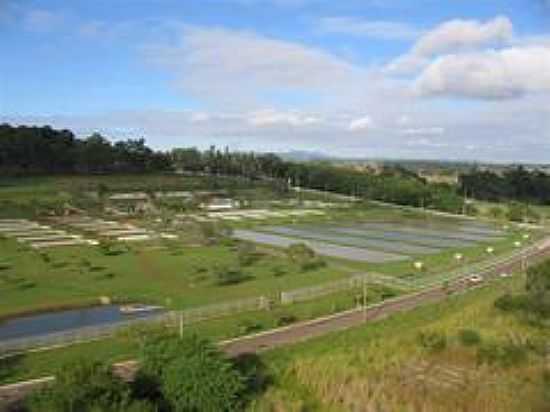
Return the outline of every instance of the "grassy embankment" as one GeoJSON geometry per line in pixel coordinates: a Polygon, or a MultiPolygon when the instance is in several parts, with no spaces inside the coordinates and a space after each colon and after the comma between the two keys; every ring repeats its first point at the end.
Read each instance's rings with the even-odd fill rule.
{"type": "Polygon", "coordinates": [[[422,307],[379,322],[270,352],[262,356],[274,383],[250,407],[250,411],[270,411],[274,410],[295,411],[338,411],[361,410],[410,411],[422,410],[439,411],[546,411],[544,378],[545,362],[526,342],[539,345],[550,337],[547,330],[528,325],[514,316],[501,313],[492,305],[495,299],[508,291],[517,291],[523,288],[523,279],[518,278],[504,280],[467,294],[454,297],[443,303],[422,307]],[[429,348],[418,343],[421,334],[446,337],[443,347],[429,348]],[[466,344],[459,337],[465,328],[480,334],[481,342],[466,344]],[[480,353],[497,354],[497,360],[489,365],[480,353]]]}

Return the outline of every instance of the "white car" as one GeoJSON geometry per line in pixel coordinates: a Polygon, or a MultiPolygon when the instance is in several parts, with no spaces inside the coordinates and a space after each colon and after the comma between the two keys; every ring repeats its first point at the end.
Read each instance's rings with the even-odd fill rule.
{"type": "Polygon", "coordinates": [[[476,274],[472,275],[468,278],[468,281],[473,284],[478,284],[482,282],[483,282],[483,277],[479,275],[474,275],[476,274]]]}
{"type": "Polygon", "coordinates": [[[501,272],[499,276],[502,278],[508,278],[512,276],[511,273],[505,272],[501,272]]]}

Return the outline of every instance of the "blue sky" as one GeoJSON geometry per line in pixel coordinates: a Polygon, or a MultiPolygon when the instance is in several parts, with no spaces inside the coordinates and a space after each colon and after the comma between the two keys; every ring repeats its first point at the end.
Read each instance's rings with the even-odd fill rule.
{"type": "Polygon", "coordinates": [[[236,149],[269,150],[313,150],[341,156],[463,159],[501,161],[549,161],[550,143],[550,0],[415,0],[179,0],[17,0],[0,0],[0,43],[4,57],[0,62],[0,120],[18,124],[45,124],[72,129],[81,136],[97,130],[114,139],[143,135],[153,147],[228,145],[236,149]]]}

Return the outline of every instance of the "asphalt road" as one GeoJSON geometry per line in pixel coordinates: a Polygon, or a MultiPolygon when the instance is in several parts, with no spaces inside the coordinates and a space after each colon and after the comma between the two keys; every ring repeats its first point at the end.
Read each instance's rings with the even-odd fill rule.
{"type": "Polygon", "coordinates": [[[259,352],[285,345],[294,343],[357,326],[365,322],[381,319],[395,313],[409,310],[422,305],[441,301],[455,293],[464,292],[469,289],[483,286],[502,273],[508,273],[521,268],[523,261],[524,267],[531,265],[546,257],[550,257],[550,245],[547,240],[545,246],[531,248],[523,254],[514,257],[509,260],[504,260],[474,274],[483,276],[483,283],[473,283],[468,279],[470,275],[451,281],[446,287],[438,286],[430,288],[414,294],[408,295],[385,301],[375,306],[370,307],[365,311],[362,307],[328,317],[294,324],[286,327],[238,338],[220,343],[220,347],[231,356],[237,356],[242,354],[259,352]]]}
{"type": "MultiPolygon", "coordinates": [[[[219,343],[220,348],[230,356],[237,356],[250,353],[256,353],[354,327],[369,321],[375,321],[399,312],[410,310],[425,304],[438,302],[448,298],[452,294],[465,292],[473,288],[482,287],[504,272],[509,273],[522,267],[530,266],[545,258],[550,258],[550,238],[527,250],[523,253],[506,260],[501,261],[481,271],[474,273],[482,276],[484,280],[478,284],[474,284],[465,277],[457,279],[449,283],[446,288],[439,286],[430,288],[417,293],[385,301],[367,309],[359,308],[318,319],[294,324],[286,327],[225,341],[219,343]]],[[[43,386],[51,383],[55,378],[50,376],[39,379],[0,387],[0,410],[4,410],[22,399],[31,392],[43,386]]],[[[125,379],[132,380],[139,365],[133,360],[113,365],[115,373],[125,379]]]]}

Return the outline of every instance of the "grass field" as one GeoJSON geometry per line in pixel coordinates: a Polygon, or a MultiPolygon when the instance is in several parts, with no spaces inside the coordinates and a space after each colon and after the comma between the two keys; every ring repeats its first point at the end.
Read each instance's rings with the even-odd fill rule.
{"type": "Polygon", "coordinates": [[[149,302],[178,309],[263,295],[274,297],[279,291],[308,286],[341,278],[349,274],[341,266],[333,267],[330,263],[322,268],[304,272],[279,252],[270,252],[259,253],[259,258],[249,266],[241,267],[244,281],[233,285],[220,285],[216,276],[217,272],[238,266],[238,257],[231,246],[185,247],[175,247],[164,249],[136,247],[124,253],[113,256],[106,255],[97,248],[89,247],[60,248],[41,253],[24,249],[14,240],[0,239],[0,294],[0,316],[4,317],[24,312],[94,303],[99,302],[99,296],[108,296],[115,300],[149,302]]]}
{"type": "Polygon", "coordinates": [[[527,325],[513,316],[500,313],[493,306],[494,300],[505,292],[520,290],[524,279],[515,278],[505,280],[440,304],[425,306],[407,313],[399,314],[380,322],[266,353],[263,358],[274,383],[249,407],[250,411],[338,411],[361,410],[406,411],[428,410],[463,411],[546,411],[548,406],[544,399],[543,384],[544,359],[532,351],[527,351],[526,357],[513,364],[487,364],[479,362],[478,348],[509,344],[513,340],[539,342],[549,338],[548,331],[527,325]],[[419,332],[446,337],[446,346],[440,350],[430,350],[419,344],[419,332]],[[476,330],[481,336],[481,343],[470,346],[464,345],[458,337],[462,329],[476,330]]]}
{"type": "MultiPolygon", "coordinates": [[[[21,355],[0,359],[0,385],[54,374],[65,363],[80,357],[84,357],[113,362],[131,359],[136,356],[139,349],[137,336],[142,332],[156,327],[138,327],[122,331],[112,338],[77,344],[66,347],[26,353],[21,355]]],[[[285,306],[275,305],[271,310],[255,311],[243,313],[226,318],[209,320],[185,327],[185,333],[197,333],[217,341],[270,329],[292,322],[311,319],[355,307],[360,296],[361,290],[350,290],[318,298],[313,301],[285,306]]],[[[368,303],[376,303],[387,297],[395,296],[399,293],[383,286],[371,286],[368,290],[368,303]]]]}
{"type": "MultiPolygon", "coordinates": [[[[123,221],[158,232],[167,230],[180,235],[180,240],[116,246],[117,253],[107,253],[103,247],[71,247],[50,249],[40,252],[29,249],[12,239],[0,238],[0,319],[38,311],[46,311],[99,303],[100,297],[108,296],[115,301],[135,301],[162,305],[172,309],[184,309],[260,296],[275,298],[280,292],[317,285],[345,278],[353,274],[370,271],[412,280],[423,281],[469,264],[487,259],[486,246],[493,246],[497,255],[507,253],[514,249],[513,242],[521,239],[522,232],[510,230],[503,240],[475,244],[465,247],[453,247],[434,254],[414,256],[402,262],[371,263],[324,257],[325,267],[304,271],[299,264],[290,260],[282,249],[265,246],[255,246],[256,258],[244,265],[239,258],[238,242],[225,239],[208,246],[200,225],[188,222],[170,226],[174,219],[165,219],[161,212],[149,215],[125,217],[123,221]],[[229,270],[240,272],[240,280],[232,284],[223,284],[221,275],[229,270]],[[412,263],[419,259],[425,264],[422,271],[415,270],[412,263]],[[460,252],[464,258],[460,263],[453,257],[460,252]]],[[[56,227],[57,223],[48,220],[47,211],[65,202],[83,209],[90,215],[106,218],[102,206],[86,195],[86,191],[98,191],[101,184],[111,192],[182,190],[226,190],[228,195],[260,203],[287,197],[295,199],[296,194],[279,194],[268,184],[247,181],[171,176],[132,176],[122,177],[101,176],[97,177],[68,177],[17,179],[0,179],[0,218],[34,217],[38,211],[41,215],[34,219],[56,227]]],[[[285,306],[275,305],[272,310],[242,313],[223,318],[201,322],[185,327],[189,331],[195,331],[217,340],[265,330],[290,322],[308,319],[351,308],[357,304],[358,290],[349,290],[302,303],[285,306]]],[[[135,356],[137,345],[133,334],[123,333],[113,338],[44,352],[31,353],[1,361],[0,382],[9,382],[54,373],[58,365],[74,357],[93,355],[111,362],[135,356]]],[[[248,220],[229,223],[232,228],[259,228],[263,225],[313,225],[317,227],[346,225],[352,227],[357,223],[375,222],[414,223],[423,227],[454,222],[454,219],[435,217],[425,213],[358,203],[350,207],[328,209],[325,216],[274,218],[261,221],[248,220]]],[[[298,389],[294,393],[276,385],[255,405],[254,410],[277,410],[278,403],[284,401],[282,410],[293,410],[297,404],[307,407],[310,397],[314,405],[332,404],[331,393],[326,399],[302,381],[304,377],[300,375],[292,378],[298,389]]],[[[396,293],[381,286],[370,286],[368,301],[372,303],[396,293]]],[[[285,368],[277,357],[273,355],[274,368],[285,368]]],[[[337,368],[337,364],[326,364],[329,370],[337,368]]],[[[288,208],[293,206],[272,206],[276,208],[288,208]]],[[[60,226],[70,231],[76,229],[60,226]]]]}

